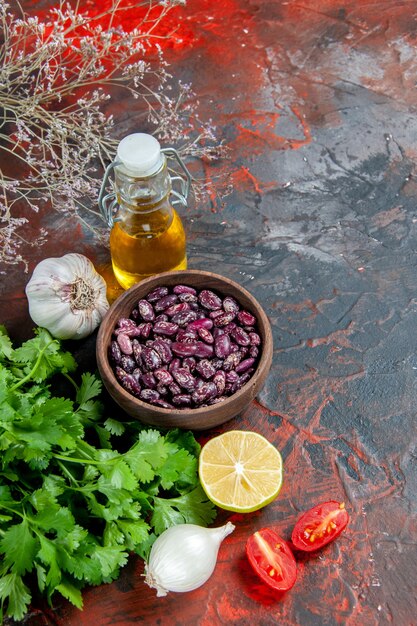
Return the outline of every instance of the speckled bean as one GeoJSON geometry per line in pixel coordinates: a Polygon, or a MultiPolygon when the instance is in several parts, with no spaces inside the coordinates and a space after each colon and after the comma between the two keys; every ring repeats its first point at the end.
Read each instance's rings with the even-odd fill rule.
{"type": "Polygon", "coordinates": [[[120,333],[117,337],[117,342],[119,345],[121,352],[127,355],[129,355],[133,353],[132,341],[131,340],[128,336],[122,333],[120,333]]]}
{"type": "Polygon", "coordinates": [[[162,286],[156,288],[149,293],[146,297],[147,300],[152,303],[155,302],[168,295],[169,291],[167,287],[166,286],[162,286]]]}
{"type": "Polygon", "coordinates": [[[140,315],[144,321],[149,322],[154,320],[155,318],[155,312],[151,304],[151,303],[144,299],[143,299],[138,302],[138,308],[140,315]]]}
{"type": "Polygon", "coordinates": [[[210,290],[202,290],[198,296],[198,300],[201,305],[202,306],[207,309],[212,310],[220,309],[222,305],[222,301],[217,294],[210,290]]]}
{"type": "Polygon", "coordinates": [[[169,294],[156,301],[154,305],[154,308],[156,312],[162,312],[166,309],[174,304],[178,301],[178,296],[174,294],[169,294]]]}

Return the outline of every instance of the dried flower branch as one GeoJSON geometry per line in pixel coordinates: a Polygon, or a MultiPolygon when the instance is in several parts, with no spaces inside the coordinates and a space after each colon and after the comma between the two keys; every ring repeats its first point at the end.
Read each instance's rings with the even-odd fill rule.
{"type": "MultiPolygon", "coordinates": [[[[62,0],[57,8],[51,9],[43,21],[22,12],[20,17],[10,12],[6,0],[0,0],[0,37],[3,43],[0,53],[0,154],[2,158],[0,205],[0,262],[6,264],[27,263],[20,253],[22,241],[21,229],[28,220],[27,210],[38,211],[41,202],[49,202],[52,208],[78,220],[93,231],[102,242],[107,243],[108,233],[101,224],[96,207],[103,168],[114,155],[117,143],[114,120],[109,111],[109,101],[116,91],[122,90],[142,112],[141,122],[166,145],[174,145],[185,157],[197,157],[212,160],[223,154],[224,146],[217,141],[212,123],[201,123],[196,110],[198,105],[190,86],[179,83],[173,97],[172,81],[158,40],[170,35],[159,35],[158,27],[173,7],[185,4],[185,0],[140,1],[134,0],[107,0],[98,6],[109,6],[94,14],[82,11],[78,0],[73,8],[62,0]],[[142,8],[142,13],[137,24],[127,30],[121,26],[121,15],[142,8]]],[[[45,241],[47,233],[40,230],[38,238],[30,243],[37,246],[45,241]]],[[[205,184],[195,185],[196,194],[204,193],[205,184]]]]}

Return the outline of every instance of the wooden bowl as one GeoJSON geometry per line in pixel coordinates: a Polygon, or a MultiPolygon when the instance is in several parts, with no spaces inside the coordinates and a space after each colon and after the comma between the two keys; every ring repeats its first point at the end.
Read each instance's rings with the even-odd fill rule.
{"type": "Polygon", "coordinates": [[[236,283],[223,276],[201,270],[186,270],[158,274],[140,282],[121,295],[111,306],[100,326],[96,346],[96,355],[99,372],[106,388],[111,396],[127,414],[145,423],[162,428],[171,428],[178,427],[183,429],[200,430],[210,429],[231,419],[246,409],[262,387],[268,375],[272,360],[273,344],[271,329],[268,318],[257,300],[246,290],[236,283]],[[126,391],[118,382],[109,362],[108,351],[117,321],[122,317],[129,317],[137,302],[158,286],[173,286],[177,284],[185,284],[198,289],[212,289],[222,297],[233,296],[243,308],[251,312],[257,318],[258,330],[262,340],[261,352],[257,368],[248,382],[239,390],[222,402],[209,406],[191,409],[168,409],[155,406],[140,400],[126,391]]]}

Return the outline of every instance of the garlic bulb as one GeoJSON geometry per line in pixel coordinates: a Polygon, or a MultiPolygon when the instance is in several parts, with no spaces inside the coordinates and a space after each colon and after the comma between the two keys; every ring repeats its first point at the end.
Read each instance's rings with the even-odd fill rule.
{"type": "Polygon", "coordinates": [[[49,258],[42,261],[36,266],[32,276],[25,289],[29,304],[29,312],[32,319],[37,325],[45,328],[55,337],[59,339],[80,339],[89,335],[99,325],[109,306],[106,296],[106,284],[104,280],[96,271],[92,262],[82,254],[70,253],[58,258],[49,258]]]}
{"type": "Polygon", "coordinates": [[[165,596],[169,591],[178,592],[184,592],[194,590],[207,581],[213,572],[216,564],[218,552],[221,542],[236,528],[230,521],[225,526],[214,528],[207,528],[192,524],[181,524],[168,528],[157,538],[151,549],[149,561],[145,566],[145,582],[152,588],[157,589],[157,596],[165,596]]]}

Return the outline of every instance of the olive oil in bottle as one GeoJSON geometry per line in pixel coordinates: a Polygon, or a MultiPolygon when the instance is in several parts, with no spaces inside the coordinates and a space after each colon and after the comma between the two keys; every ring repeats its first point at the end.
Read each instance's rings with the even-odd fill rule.
{"type": "Polygon", "coordinates": [[[113,269],[116,279],[124,288],[128,288],[143,279],[154,274],[166,271],[182,270],[187,268],[186,248],[186,240],[183,225],[176,211],[172,208],[169,214],[161,210],[155,211],[151,216],[145,213],[139,212],[131,222],[128,228],[118,221],[114,224],[110,237],[110,246],[113,269]]]}
{"type": "MultiPolygon", "coordinates": [[[[181,219],[171,203],[172,188],[165,155],[156,139],[149,135],[135,134],[127,137],[120,142],[117,153],[117,159],[113,164],[115,176],[115,193],[102,198],[102,193],[107,177],[103,182],[102,190],[99,201],[102,212],[112,226],[110,237],[110,248],[113,270],[118,283],[126,289],[145,278],[164,271],[182,270],[187,268],[186,237],[181,219]],[[108,198],[113,198],[113,206],[117,205],[117,213],[113,220],[107,205],[108,198]]],[[[186,197],[176,192],[175,195],[182,204],[186,204],[186,197]]],[[[181,162],[182,170],[188,173],[181,162]]]]}

